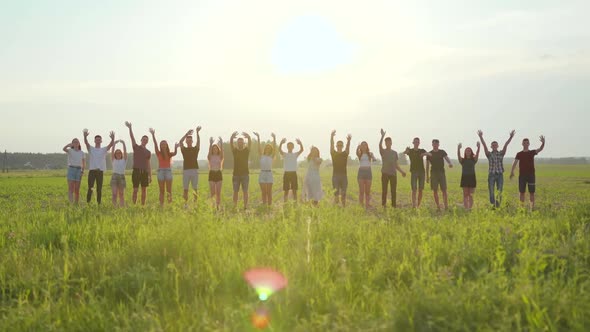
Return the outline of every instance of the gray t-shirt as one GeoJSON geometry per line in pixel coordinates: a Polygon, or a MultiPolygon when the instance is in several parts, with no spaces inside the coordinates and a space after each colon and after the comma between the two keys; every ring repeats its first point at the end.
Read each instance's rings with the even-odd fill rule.
{"type": "Polygon", "coordinates": [[[383,174],[396,176],[396,167],[398,160],[398,154],[395,150],[387,149],[380,149],[380,153],[382,158],[382,167],[381,171],[383,174]]]}

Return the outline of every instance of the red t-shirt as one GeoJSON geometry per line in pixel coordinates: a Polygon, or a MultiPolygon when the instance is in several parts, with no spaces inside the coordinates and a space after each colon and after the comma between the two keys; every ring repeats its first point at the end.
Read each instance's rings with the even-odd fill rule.
{"type": "Polygon", "coordinates": [[[517,160],[519,160],[519,169],[520,175],[535,175],[534,161],[534,157],[538,154],[536,150],[530,150],[528,151],[524,151],[518,152],[515,158],[517,160]]]}

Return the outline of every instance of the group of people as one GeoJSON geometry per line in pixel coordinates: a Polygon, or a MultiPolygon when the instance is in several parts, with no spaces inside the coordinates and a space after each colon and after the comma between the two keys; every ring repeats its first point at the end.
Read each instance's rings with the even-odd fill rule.
{"type": "MultiPolygon", "coordinates": [[[[79,140],[75,138],[62,149],[68,156],[68,192],[70,202],[78,203],[81,178],[85,169],[89,169],[86,201],[91,201],[95,185],[97,204],[101,203],[103,179],[109,149],[112,163],[111,189],[113,206],[125,206],[124,192],[126,185],[127,148],[124,140],[115,140],[115,133],[111,131],[109,144],[103,147],[101,135],[94,135],[94,147],[88,142],[89,130],[83,129],[83,135],[88,155],[88,164],[79,140]],[[116,148],[119,143],[123,149],[116,148]]],[[[179,147],[183,157],[183,195],[186,207],[189,200],[189,188],[192,187],[192,197],[197,200],[199,166],[197,161],[200,150],[200,126],[186,132],[172,150],[166,140],[157,141],[154,128],[149,130],[158,162],[157,175],[160,205],[172,202],[172,158],[177,155],[179,147]]],[[[420,149],[420,140],[417,136],[413,141],[413,147],[407,147],[403,153],[409,157],[411,178],[412,206],[417,209],[421,204],[425,183],[430,183],[436,207],[448,209],[447,183],[445,171],[445,162],[451,169],[453,165],[446,151],[441,149],[439,139],[432,140],[432,151],[420,149]],[[439,189],[442,194],[442,207],[439,196],[439,189]]],[[[457,156],[462,169],[460,185],[463,190],[463,206],[467,209],[473,208],[473,196],[477,183],[475,169],[482,144],[489,163],[488,183],[490,204],[495,207],[500,207],[504,178],[503,160],[507,149],[515,134],[514,129],[501,150],[497,141],[492,142],[490,152],[480,129],[476,152],[468,146],[462,153],[462,144],[457,145],[457,156]]],[[[258,181],[262,195],[262,203],[270,206],[272,202],[272,188],[274,181],[272,167],[278,151],[283,160],[284,169],[283,180],[284,202],[288,201],[290,191],[293,199],[297,202],[298,181],[298,159],[305,149],[299,139],[295,140],[299,148],[295,152],[295,144],[283,138],[277,147],[276,135],[272,133],[270,143],[263,143],[258,133],[254,132],[260,157],[260,173],[258,181]]],[[[241,136],[237,131],[231,135],[229,143],[234,161],[232,180],[234,207],[238,204],[240,190],[243,196],[244,208],[248,207],[249,177],[249,157],[252,146],[252,137],[244,131],[241,136]]],[[[141,186],[141,204],[145,205],[148,185],[152,182],[151,153],[147,147],[150,138],[144,134],[137,143],[131,122],[125,122],[131,140],[133,152],[133,169],[131,178],[133,186],[132,201],[136,204],[141,186]]],[[[381,128],[379,146],[379,153],[381,157],[381,205],[386,208],[388,194],[393,208],[397,207],[397,172],[406,178],[406,173],[400,166],[398,153],[392,149],[392,141],[381,128]]],[[[345,144],[341,139],[335,143],[336,130],[330,135],[330,153],[333,167],[332,182],[335,204],[346,206],[348,182],[347,170],[352,136],[348,133],[345,144]]],[[[522,142],[523,150],[517,153],[511,170],[510,179],[514,176],[515,167],[519,166],[519,189],[521,202],[525,202],[525,193],[528,188],[531,206],[535,203],[535,179],[534,156],[544,149],[545,137],[540,135],[541,146],[535,150],[530,150],[530,141],[525,138],[522,142]]],[[[223,139],[210,137],[207,159],[209,168],[208,179],[211,197],[215,203],[216,209],[220,208],[224,158],[223,139]]],[[[357,147],[355,153],[359,163],[357,178],[359,189],[359,203],[368,210],[371,206],[372,167],[377,160],[364,140],[357,147]]],[[[307,156],[308,168],[303,181],[303,196],[315,206],[323,198],[323,193],[320,175],[320,166],[323,162],[318,147],[312,146],[307,156]]]]}

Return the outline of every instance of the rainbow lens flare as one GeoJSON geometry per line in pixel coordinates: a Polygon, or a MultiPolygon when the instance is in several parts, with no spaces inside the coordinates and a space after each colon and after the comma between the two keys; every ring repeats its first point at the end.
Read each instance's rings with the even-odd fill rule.
{"type": "Polygon", "coordinates": [[[287,280],[281,273],[269,268],[255,268],[249,270],[244,273],[244,277],[248,284],[255,289],[261,301],[265,301],[275,292],[287,286],[287,280]]]}
{"type": "Polygon", "coordinates": [[[253,326],[259,329],[264,329],[268,326],[270,321],[270,317],[268,312],[267,310],[263,308],[259,308],[252,314],[251,319],[253,326]]]}

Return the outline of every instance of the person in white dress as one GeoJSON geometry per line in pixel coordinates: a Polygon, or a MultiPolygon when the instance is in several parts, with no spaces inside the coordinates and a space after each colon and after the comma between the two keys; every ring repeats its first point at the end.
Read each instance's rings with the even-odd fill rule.
{"type": "Polygon", "coordinates": [[[308,170],[305,177],[304,182],[304,194],[307,200],[311,200],[314,206],[317,206],[323,195],[320,175],[319,171],[322,160],[320,157],[320,153],[318,148],[313,145],[307,158],[308,164],[308,170]]]}
{"type": "Polygon", "coordinates": [[[63,147],[63,151],[67,153],[68,157],[68,170],[67,174],[68,188],[68,196],[70,203],[74,203],[78,204],[79,200],[79,195],[81,179],[85,168],[85,155],[81,148],[80,142],[78,138],[74,138],[71,143],[68,144],[63,147]]]}
{"type": "Polygon", "coordinates": [[[117,207],[117,197],[119,200],[119,206],[124,208],[125,204],[124,193],[126,186],[125,171],[127,163],[127,156],[126,145],[123,140],[116,140],[111,149],[111,159],[113,171],[110,184],[112,191],[112,200],[113,206],[117,207]],[[114,150],[117,143],[121,143],[123,147],[123,150],[119,149],[114,150]]]}
{"type": "Polygon", "coordinates": [[[253,133],[257,138],[258,142],[258,146],[260,158],[260,165],[259,184],[261,189],[262,195],[262,200],[264,205],[270,206],[272,203],[272,192],[273,180],[272,165],[275,157],[276,145],[276,136],[273,132],[271,135],[273,139],[273,143],[265,145],[264,149],[262,149],[259,133],[255,132],[253,133]]]}

